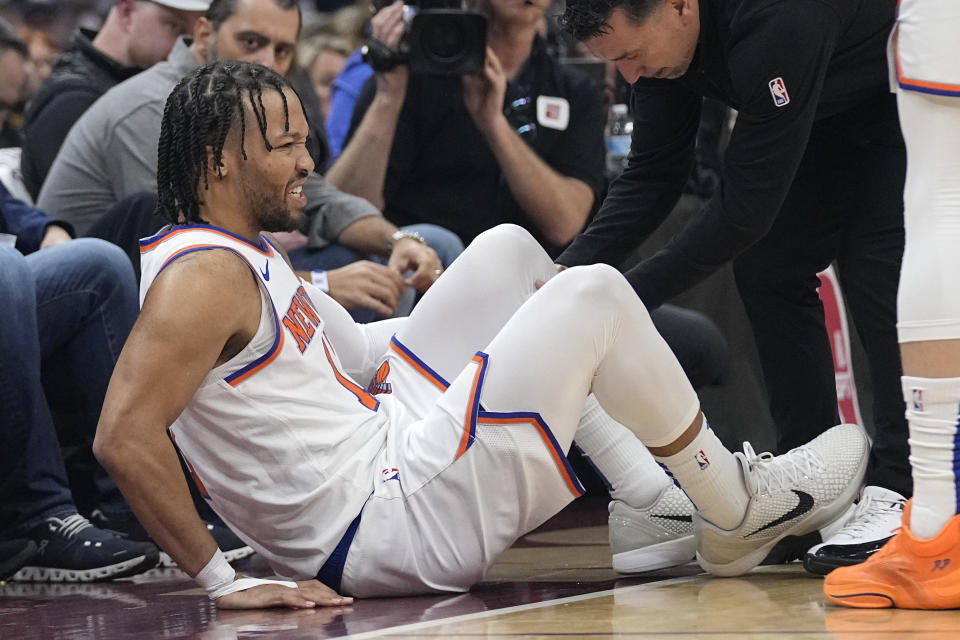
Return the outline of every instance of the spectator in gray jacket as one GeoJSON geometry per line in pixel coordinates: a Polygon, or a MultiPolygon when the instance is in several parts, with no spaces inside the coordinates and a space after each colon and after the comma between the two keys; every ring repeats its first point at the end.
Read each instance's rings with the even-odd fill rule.
{"type": "Polygon", "coordinates": [[[25,184],[32,198],[36,198],[50,168],[70,128],[85,111],[111,87],[166,58],[178,36],[192,33],[194,23],[208,7],[210,0],[116,0],[99,31],[78,28],[68,50],[56,60],[52,72],[28,106],[24,116],[24,137],[21,166],[25,184]]]}
{"type": "MultiPolygon", "coordinates": [[[[82,236],[117,201],[139,191],[156,191],[157,153],[160,124],[166,97],[179,80],[205,61],[236,59],[263,64],[284,75],[290,68],[302,20],[295,0],[213,0],[205,15],[197,21],[192,42],[183,38],[177,41],[167,60],[111,89],[84,114],[70,131],[39,195],[38,205],[51,215],[71,223],[82,236]]],[[[311,248],[337,243],[359,253],[390,257],[387,266],[364,259],[323,273],[329,294],[348,309],[365,308],[387,316],[393,313],[407,285],[423,292],[443,270],[439,258],[419,234],[403,232],[383,218],[379,211],[367,201],[341,192],[314,172],[302,189],[307,198],[308,237],[311,248]],[[413,272],[406,279],[399,274],[413,272]]],[[[441,237],[449,232],[435,227],[441,237]]]]}

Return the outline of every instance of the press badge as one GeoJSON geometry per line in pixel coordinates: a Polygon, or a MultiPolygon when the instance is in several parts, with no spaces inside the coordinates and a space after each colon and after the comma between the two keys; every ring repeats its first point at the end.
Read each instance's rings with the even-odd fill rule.
{"type": "Polygon", "coordinates": [[[564,98],[560,97],[544,96],[542,95],[537,97],[537,121],[541,126],[562,131],[568,128],[570,116],[570,107],[569,102],[564,98]]]}

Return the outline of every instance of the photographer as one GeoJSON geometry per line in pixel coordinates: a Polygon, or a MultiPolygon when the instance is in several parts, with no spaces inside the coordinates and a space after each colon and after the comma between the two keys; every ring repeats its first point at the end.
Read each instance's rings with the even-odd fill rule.
{"type": "MultiPolygon", "coordinates": [[[[411,74],[405,64],[375,74],[359,97],[348,144],[326,176],[333,185],[374,202],[395,223],[433,222],[456,232],[466,244],[480,232],[506,221],[526,227],[554,254],[572,239],[583,226],[603,187],[605,107],[601,90],[585,75],[563,67],[550,57],[537,31],[549,2],[545,0],[491,0],[485,64],[481,72],[460,77],[411,74]]],[[[379,12],[371,22],[372,37],[396,50],[405,32],[404,4],[397,2],[379,12]]]]}

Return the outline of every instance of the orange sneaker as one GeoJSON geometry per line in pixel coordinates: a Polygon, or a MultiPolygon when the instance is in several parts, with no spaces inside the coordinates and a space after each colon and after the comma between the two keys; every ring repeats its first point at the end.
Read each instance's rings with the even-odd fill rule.
{"type": "Polygon", "coordinates": [[[826,576],[824,583],[824,593],[832,603],[844,606],[863,608],[943,609],[960,608],[960,515],[954,516],[934,538],[927,540],[917,539],[909,529],[912,501],[906,504],[901,531],[864,563],[836,569],[826,576]]]}

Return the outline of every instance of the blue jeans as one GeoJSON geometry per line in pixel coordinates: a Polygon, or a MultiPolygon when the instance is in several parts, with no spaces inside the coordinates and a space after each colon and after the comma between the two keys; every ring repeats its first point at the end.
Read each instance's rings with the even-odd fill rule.
{"type": "MultiPolygon", "coordinates": [[[[338,244],[334,244],[316,249],[302,247],[288,252],[292,264],[296,270],[332,270],[360,260],[369,260],[386,265],[387,259],[377,256],[363,256],[348,248],[338,244]]],[[[419,233],[430,247],[436,252],[445,270],[464,249],[464,245],[456,234],[440,226],[424,223],[402,227],[403,231],[419,233]]],[[[394,316],[407,316],[415,303],[415,292],[411,289],[402,297],[394,316]]],[[[365,323],[377,319],[374,311],[368,309],[358,308],[349,311],[355,321],[365,323]]]]}
{"type": "MultiPolygon", "coordinates": [[[[120,248],[97,239],[79,239],[25,256],[12,249],[0,246],[0,455],[0,537],[19,536],[51,516],[61,516],[77,512],[69,486],[51,409],[71,419],[61,426],[92,443],[104,395],[116,360],[139,312],[137,289],[131,264],[120,248]]],[[[108,517],[129,517],[131,512],[111,479],[99,468],[94,479],[99,506],[108,517]]]]}

